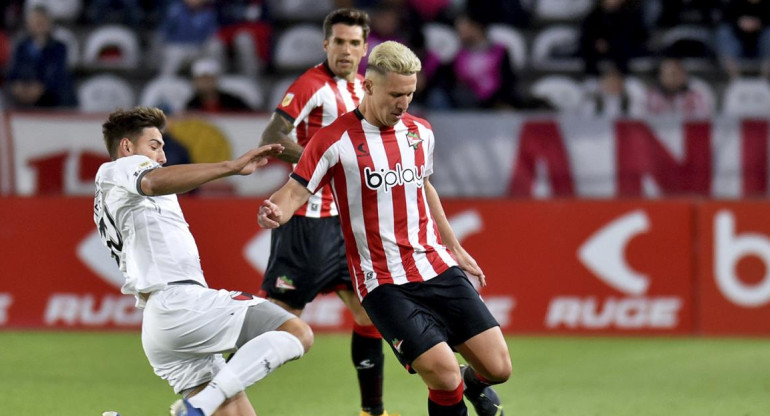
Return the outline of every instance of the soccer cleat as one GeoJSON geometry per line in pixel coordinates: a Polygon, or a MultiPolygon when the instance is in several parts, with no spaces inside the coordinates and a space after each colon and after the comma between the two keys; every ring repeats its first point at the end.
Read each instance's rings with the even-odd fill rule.
{"type": "MultiPolygon", "coordinates": [[[[474,398],[467,394],[467,390],[464,391],[466,399],[471,402],[478,416],[504,416],[503,407],[500,399],[496,392],[491,386],[487,386],[477,395],[474,398]]],[[[463,381],[466,377],[466,372],[473,371],[468,365],[461,365],[460,368],[463,381]]]]}
{"type": "MultiPolygon", "coordinates": [[[[401,416],[397,413],[389,414],[386,410],[379,416],[401,416]]],[[[363,410],[361,410],[360,415],[361,416],[373,416],[370,412],[363,410]]]]}
{"type": "Polygon", "coordinates": [[[170,416],[205,416],[203,412],[198,408],[192,406],[187,399],[179,399],[171,405],[170,412],[170,416]]]}

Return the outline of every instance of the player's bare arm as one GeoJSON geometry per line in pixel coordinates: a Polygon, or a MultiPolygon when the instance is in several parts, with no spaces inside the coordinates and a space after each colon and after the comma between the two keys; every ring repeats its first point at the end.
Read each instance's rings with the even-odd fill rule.
{"type": "Polygon", "coordinates": [[[453,253],[460,267],[466,272],[476,277],[482,287],[486,286],[486,282],[484,273],[475,260],[460,244],[455,235],[444,212],[440,199],[435,189],[427,177],[425,180],[425,189],[429,208],[434,219],[443,242],[453,253]]]}
{"type": "Polygon", "coordinates": [[[284,148],[278,144],[273,144],[249,150],[237,159],[215,163],[204,163],[176,165],[152,170],[142,178],[141,184],[142,192],[149,196],[182,193],[187,192],[215,179],[235,175],[249,175],[268,162],[268,158],[278,156],[284,148]]]}
{"type": "Polygon", "coordinates": [[[281,115],[277,113],[273,113],[271,118],[261,137],[261,145],[276,144],[282,144],[285,150],[277,157],[281,160],[291,163],[297,163],[303,151],[303,147],[289,137],[290,132],[294,129],[292,122],[281,115]]]}
{"type": "Polygon", "coordinates": [[[292,178],[280,189],[273,194],[269,199],[264,201],[260,207],[258,215],[258,222],[260,227],[268,229],[276,228],[284,224],[293,216],[294,212],[307,202],[311,194],[307,188],[292,178]]]}

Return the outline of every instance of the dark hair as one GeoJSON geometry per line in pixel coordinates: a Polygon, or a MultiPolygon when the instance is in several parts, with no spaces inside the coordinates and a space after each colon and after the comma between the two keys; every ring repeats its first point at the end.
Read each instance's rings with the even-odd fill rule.
{"type": "Polygon", "coordinates": [[[139,106],[129,110],[118,109],[110,114],[107,120],[102,126],[103,136],[106,147],[112,160],[117,158],[119,144],[122,138],[127,138],[133,142],[140,136],[144,128],[149,127],[155,127],[162,132],[165,128],[166,124],[166,117],[162,110],[152,107],[143,107],[139,106]]]}
{"type": "Polygon", "coordinates": [[[326,16],[323,23],[324,39],[328,39],[332,34],[332,26],[339,23],[351,26],[360,26],[363,31],[363,37],[364,41],[367,41],[370,30],[368,14],[362,10],[351,8],[341,8],[333,11],[326,16]]]}

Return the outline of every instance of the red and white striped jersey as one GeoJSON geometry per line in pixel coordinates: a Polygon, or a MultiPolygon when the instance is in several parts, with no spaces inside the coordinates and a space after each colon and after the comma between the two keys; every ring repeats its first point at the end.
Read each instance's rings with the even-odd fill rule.
{"type": "MultiPolygon", "coordinates": [[[[295,128],[289,136],[301,145],[306,146],[312,136],[321,128],[330,124],[340,116],[356,108],[363,97],[363,77],[359,75],[351,82],[336,76],[328,66],[326,61],[310,69],[300,76],[287,90],[282,101],[274,111],[294,123],[295,128]]],[[[334,216],[338,213],[329,187],[324,187],[311,197],[307,203],[294,214],[309,217],[325,217],[334,216]]]]}
{"type": "Polygon", "coordinates": [[[313,192],[330,182],[340,210],[340,216],[349,266],[361,299],[378,286],[385,284],[400,284],[428,280],[457,264],[448,249],[443,245],[436,225],[429,208],[423,181],[433,173],[434,134],[428,121],[406,114],[394,127],[380,128],[368,123],[357,109],[319,131],[306,148],[291,177],[313,192]]]}

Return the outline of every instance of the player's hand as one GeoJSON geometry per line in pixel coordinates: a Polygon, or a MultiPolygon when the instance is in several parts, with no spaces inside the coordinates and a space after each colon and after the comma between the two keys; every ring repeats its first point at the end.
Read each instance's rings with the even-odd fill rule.
{"type": "Polygon", "coordinates": [[[485,287],[487,283],[486,282],[484,273],[475,260],[463,247],[459,246],[452,250],[453,254],[454,254],[460,268],[468,274],[477,278],[479,282],[480,287],[485,287]]]}
{"type": "Polygon", "coordinates": [[[282,213],[279,207],[270,200],[265,200],[262,204],[259,209],[258,216],[258,223],[261,228],[268,229],[272,229],[280,227],[280,222],[279,222],[282,217],[282,213]]]}
{"type": "Polygon", "coordinates": [[[234,161],[236,172],[241,175],[249,175],[261,167],[268,163],[268,158],[277,156],[279,154],[285,149],[281,144],[270,144],[256,148],[250,150],[234,161]]]}

